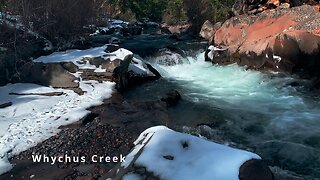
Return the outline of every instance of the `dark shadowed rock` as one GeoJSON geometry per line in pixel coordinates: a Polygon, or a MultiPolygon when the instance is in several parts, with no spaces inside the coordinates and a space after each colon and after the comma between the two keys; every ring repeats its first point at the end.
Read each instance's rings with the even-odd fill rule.
{"type": "Polygon", "coordinates": [[[180,93],[176,90],[171,90],[171,91],[167,93],[164,97],[161,98],[161,101],[165,102],[167,105],[168,106],[173,106],[177,104],[181,99],[181,97],[180,93]]]}
{"type": "Polygon", "coordinates": [[[97,117],[99,116],[99,114],[90,112],[89,114],[88,114],[80,120],[82,123],[82,125],[85,125],[91,122],[97,117]]]}
{"type": "Polygon", "coordinates": [[[161,76],[159,72],[149,64],[145,64],[142,62],[145,66],[145,68],[149,70],[152,74],[138,74],[130,70],[129,72],[129,64],[134,63],[133,60],[133,55],[129,55],[125,57],[123,61],[121,61],[119,65],[113,70],[112,80],[116,83],[116,87],[119,91],[123,91],[128,89],[128,88],[136,86],[142,84],[146,82],[155,80],[160,78],[161,76]]]}
{"type": "Polygon", "coordinates": [[[157,78],[161,78],[161,74],[153,67],[149,64],[147,63],[146,62],[147,67],[156,77],[157,78]]]}
{"type": "Polygon", "coordinates": [[[122,29],[122,33],[125,35],[134,36],[139,35],[141,34],[143,30],[142,26],[140,26],[136,24],[131,24],[133,25],[129,25],[128,27],[122,29]]]}
{"type": "Polygon", "coordinates": [[[269,168],[262,160],[253,159],[246,162],[242,165],[241,166],[239,172],[239,179],[242,180],[274,180],[274,177],[270,169],[269,168]]]}
{"type": "Polygon", "coordinates": [[[70,62],[62,62],[60,63],[63,68],[72,73],[75,73],[79,71],[78,65],[77,67],[74,63],[70,62]]]}
{"type": "Polygon", "coordinates": [[[111,44],[109,45],[108,45],[105,51],[108,53],[110,53],[116,51],[120,48],[120,46],[115,44],[111,44]]]}

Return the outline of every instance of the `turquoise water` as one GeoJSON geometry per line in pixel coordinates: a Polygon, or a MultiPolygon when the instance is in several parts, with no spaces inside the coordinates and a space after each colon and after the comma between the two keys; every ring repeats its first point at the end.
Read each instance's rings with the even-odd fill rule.
{"type": "Polygon", "coordinates": [[[157,64],[157,57],[149,59],[164,78],[157,82],[148,84],[143,88],[132,92],[126,96],[131,97],[148,99],[157,98],[170,89],[176,89],[181,92],[183,100],[178,106],[170,110],[172,118],[178,126],[188,126],[213,123],[212,127],[218,136],[215,135],[211,138],[214,140],[220,136],[224,143],[247,148],[261,155],[263,159],[267,160],[270,165],[279,167],[296,173],[305,175],[312,179],[320,176],[320,103],[319,98],[311,96],[295,87],[290,86],[291,82],[299,80],[290,76],[274,73],[264,73],[248,70],[244,67],[240,67],[236,65],[218,66],[204,61],[204,53],[199,53],[198,55],[183,59],[183,63],[171,66],[157,64]]]}

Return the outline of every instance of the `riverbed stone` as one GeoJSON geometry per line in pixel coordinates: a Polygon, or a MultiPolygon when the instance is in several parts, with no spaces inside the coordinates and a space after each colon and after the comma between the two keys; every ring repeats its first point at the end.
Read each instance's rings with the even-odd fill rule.
{"type": "Polygon", "coordinates": [[[263,180],[274,180],[274,177],[270,169],[262,160],[253,159],[251,160],[250,160],[241,165],[239,173],[239,179],[242,180],[258,180],[256,179],[263,180]]]}

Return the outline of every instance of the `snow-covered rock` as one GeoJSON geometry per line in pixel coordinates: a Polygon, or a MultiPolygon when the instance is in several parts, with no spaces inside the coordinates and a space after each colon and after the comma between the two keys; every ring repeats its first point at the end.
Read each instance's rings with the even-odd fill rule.
{"type": "MultiPolygon", "coordinates": [[[[97,72],[105,72],[105,70],[101,69],[100,65],[93,65],[90,61],[90,59],[97,58],[101,58],[107,61],[124,60],[126,56],[133,56],[133,53],[131,51],[121,48],[113,52],[109,53],[105,51],[108,45],[105,45],[100,47],[92,48],[85,50],[69,50],[62,52],[56,52],[48,56],[43,56],[38,58],[33,61],[35,62],[50,63],[67,62],[71,62],[75,64],[80,69],[89,69],[93,70],[97,72]]],[[[129,71],[132,71],[137,74],[142,75],[140,74],[149,75],[153,75],[148,69],[144,62],[134,57],[131,62],[129,67],[129,71]]]]}
{"type": "Polygon", "coordinates": [[[190,180],[195,179],[204,180],[208,179],[225,180],[235,180],[239,179],[239,172],[241,167],[244,163],[253,159],[262,159],[257,155],[250,152],[229,147],[212,142],[190,135],[176,132],[163,126],[157,126],[145,130],[134,143],[135,145],[131,153],[127,155],[126,162],[122,163],[115,171],[114,178],[136,179],[157,178],[169,180],[178,179],[190,180]]]}

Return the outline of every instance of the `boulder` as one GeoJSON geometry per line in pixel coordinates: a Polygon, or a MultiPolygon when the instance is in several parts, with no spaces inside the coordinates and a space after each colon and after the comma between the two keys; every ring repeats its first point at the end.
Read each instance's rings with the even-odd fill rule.
{"type": "Polygon", "coordinates": [[[248,161],[241,165],[239,173],[239,179],[242,180],[258,180],[256,179],[263,180],[274,180],[274,178],[273,174],[270,169],[262,160],[252,159],[248,161]]]}
{"type": "Polygon", "coordinates": [[[136,36],[134,35],[139,35],[141,34],[143,30],[142,26],[141,26],[137,24],[131,24],[133,25],[129,25],[129,26],[122,29],[122,33],[125,35],[136,36]]]}
{"type": "Polygon", "coordinates": [[[214,28],[212,23],[208,20],[203,23],[205,24],[203,24],[199,34],[200,36],[201,37],[207,40],[208,40],[213,37],[214,33],[214,28]]]}
{"type": "Polygon", "coordinates": [[[161,24],[161,29],[164,29],[165,30],[167,34],[179,34],[186,33],[189,29],[191,26],[192,25],[188,23],[184,24],[173,25],[169,25],[165,23],[163,24],[161,24]]]}
{"type": "Polygon", "coordinates": [[[173,106],[177,104],[181,99],[181,97],[180,93],[176,90],[172,90],[167,93],[166,94],[166,95],[161,98],[161,101],[165,102],[167,105],[168,106],[173,106]]]}
{"type": "Polygon", "coordinates": [[[74,81],[79,80],[68,71],[59,63],[29,63],[25,65],[19,70],[19,73],[15,74],[13,79],[12,82],[15,83],[33,83],[45,86],[51,86],[55,88],[76,88],[80,85],[74,81]]]}
{"type": "Polygon", "coordinates": [[[157,64],[168,66],[173,66],[179,64],[183,64],[183,59],[185,56],[185,55],[181,50],[170,48],[162,48],[164,49],[160,49],[154,56],[157,64]]]}
{"type": "Polygon", "coordinates": [[[221,22],[217,22],[214,26],[208,19],[203,25],[201,29],[200,34],[199,33],[200,37],[201,37],[209,41],[210,42],[211,42],[214,35],[215,31],[221,27],[222,23],[221,22]]]}
{"type": "MultiPolygon", "coordinates": [[[[112,66],[114,67],[112,77],[112,81],[116,82],[116,88],[120,91],[124,91],[131,87],[133,87],[149,81],[152,81],[160,78],[161,76],[159,72],[150,65],[146,64],[141,60],[136,57],[134,57],[132,53],[130,53],[125,56],[123,60],[119,61],[117,64],[117,60],[112,61],[112,63],[116,63],[117,66],[112,66]]],[[[108,63],[108,67],[109,65],[111,63],[108,63]]]]}

